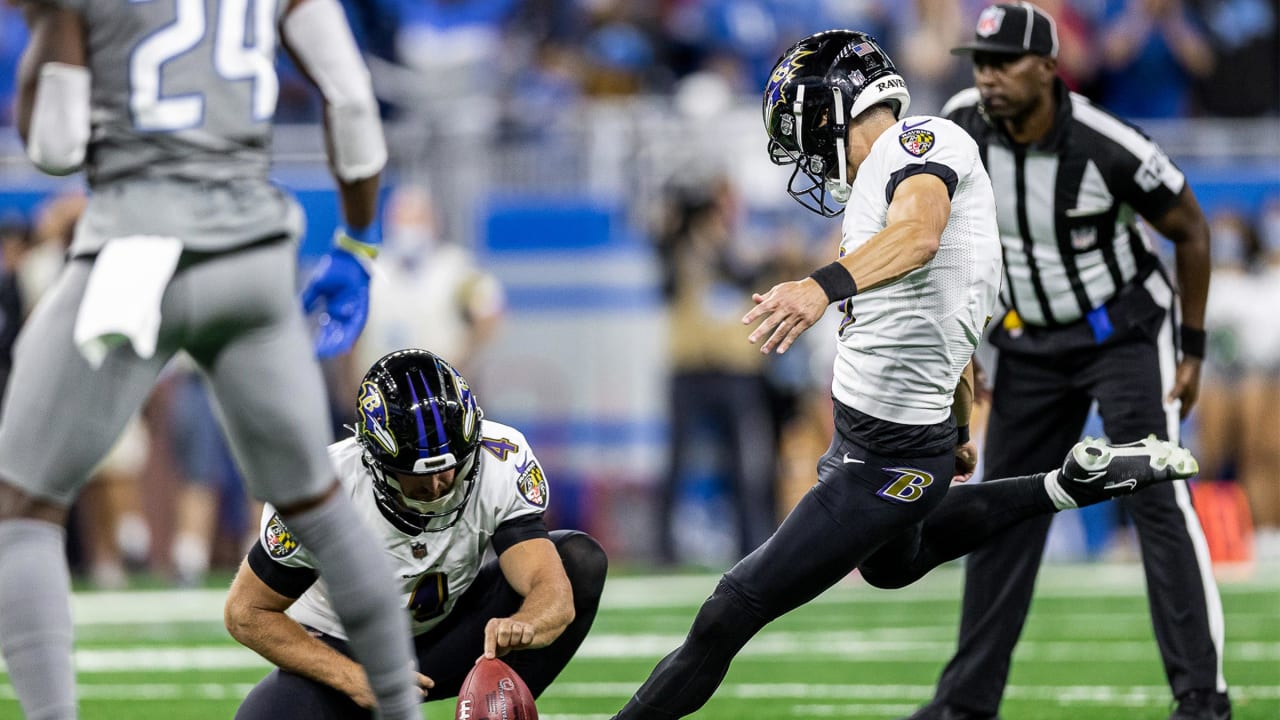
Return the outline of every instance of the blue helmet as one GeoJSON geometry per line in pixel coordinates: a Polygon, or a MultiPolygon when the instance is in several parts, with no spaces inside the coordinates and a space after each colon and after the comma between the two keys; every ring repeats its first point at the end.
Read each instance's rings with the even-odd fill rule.
{"type": "Polygon", "coordinates": [[[358,392],[356,437],[364,452],[365,465],[371,470],[377,505],[392,523],[409,532],[438,531],[454,525],[471,496],[479,466],[482,412],[465,379],[447,361],[425,350],[407,349],[392,353],[376,361],[365,375],[358,392]],[[395,474],[424,475],[457,469],[455,486],[444,497],[428,502],[405,497],[395,474]]]}

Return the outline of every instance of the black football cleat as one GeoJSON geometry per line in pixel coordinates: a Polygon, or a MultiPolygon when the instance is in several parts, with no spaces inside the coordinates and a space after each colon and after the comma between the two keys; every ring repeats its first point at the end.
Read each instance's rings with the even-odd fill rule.
{"type": "Polygon", "coordinates": [[[1232,720],[1232,709],[1228,694],[1206,690],[1193,690],[1185,693],[1178,698],[1176,707],[1168,720],[1232,720]]]}
{"type": "Polygon", "coordinates": [[[1068,454],[1058,475],[1060,487],[1081,507],[1132,493],[1156,483],[1189,478],[1198,473],[1198,463],[1188,450],[1168,441],[1158,440],[1153,435],[1137,442],[1113,445],[1102,440],[1088,437],[1076,444],[1068,454]]]}

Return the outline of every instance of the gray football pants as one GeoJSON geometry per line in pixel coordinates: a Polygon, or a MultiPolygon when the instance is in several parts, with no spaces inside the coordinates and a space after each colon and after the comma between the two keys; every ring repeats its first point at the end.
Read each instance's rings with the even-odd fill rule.
{"type": "Polygon", "coordinates": [[[331,437],[324,383],[296,294],[296,244],[283,240],[193,261],[188,253],[163,295],[161,327],[155,356],[142,360],[127,343],[112,349],[99,369],[94,370],[74,347],[72,332],[91,266],[89,259],[72,260],[19,335],[0,432],[0,477],[42,498],[68,505],[148,395],[160,371],[176,351],[186,349],[207,374],[225,432],[253,495],[280,507],[318,496],[335,478],[325,449],[331,437]]]}

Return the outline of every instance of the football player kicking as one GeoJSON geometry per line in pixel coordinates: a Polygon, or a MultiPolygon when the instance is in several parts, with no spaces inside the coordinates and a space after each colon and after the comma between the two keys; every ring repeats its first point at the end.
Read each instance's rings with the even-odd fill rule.
{"type": "Polygon", "coordinates": [[[684,644],[662,660],[616,719],[677,718],[695,712],[712,696],[737,652],[767,623],[816,597],[856,567],[871,585],[892,589],[910,584],[941,563],[958,558],[1003,529],[1031,516],[1092,504],[1159,482],[1192,476],[1198,468],[1188,451],[1155,438],[1120,447],[1089,439],[1074,446],[1060,468],[1041,474],[950,488],[973,475],[977,454],[966,432],[972,399],[972,355],[996,301],[1002,265],[993,192],[976,146],[965,131],[943,118],[905,114],[910,100],[905,81],[873,38],[861,32],[831,31],[810,36],[789,49],[776,64],[764,94],[764,117],[772,160],[795,166],[787,191],[807,208],[829,217],[845,212],[839,259],[799,281],[782,283],[753,298],[757,304],[742,321],[758,324],[748,338],[765,352],[784,352],[837,301],[843,310],[833,381],[835,433],[829,449],[818,461],[818,480],[770,539],[727,572],[698,612],[684,644]]]}
{"type": "MultiPolygon", "coordinates": [[[[328,449],[344,490],[394,566],[394,575],[385,579],[401,597],[415,640],[420,685],[432,700],[454,696],[477,658],[503,656],[537,698],[573,657],[594,620],[605,579],[607,559],[599,544],[584,532],[559,530],[549,533],[542,520],[549,500],[547,480],[524,436],[515,428],[485,419],[465,379],[446,361],[425,350],[407,349],[382,357],[366,374],[359,390],[355,436],[331,445],[328,449]],[[485,552],[492,546],[497,559],[485,562],[485,552]]],[[[273,507],[265,506],[260,537],[239,569],[225,604],[225,623],[233,637],[277,666],[249,693],[235,716],[242,720],[369,718],[374,698],[360,666],[351,658],[347,638],[307,546],[299,544],[273,507]]]]}

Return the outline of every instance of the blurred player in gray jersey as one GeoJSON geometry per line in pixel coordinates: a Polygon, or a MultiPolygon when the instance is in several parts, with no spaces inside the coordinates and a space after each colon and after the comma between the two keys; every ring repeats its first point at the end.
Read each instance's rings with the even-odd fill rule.
{"type": "Polygon", "coordinates": [[[319,316],[316,350],[322,357],[347,350],[362,328],[368,299],[366,262],[377,254],[376,195],[387,152],[367,72],[337,0],[29,0],[24,9],[31,36],[19,69],[18,125],[30,159],[51,175],[86,170],[92,194],[70,249],[70,261],[21,334],[0,427],[0,640],[11,681],[28,718],[50,720],[76,717],[68,573],[64,557],[66,509],[174,353],[186,351],[209,380],[227,436],[254,496],[273,504],[314,557],[384,718],[417,718],[420,699],[407,623],[384,579],[390,568],[340,488],[326,451],[329,435],[324,385],[296,292],[296,244],[302,216],[294,200],[268,181],[269,139],[278,86],[273,64],[278,42],[284,44],[324,95],[330,165],[339,187],[345,223],[302,294],[305,306],[319,316]]]}

